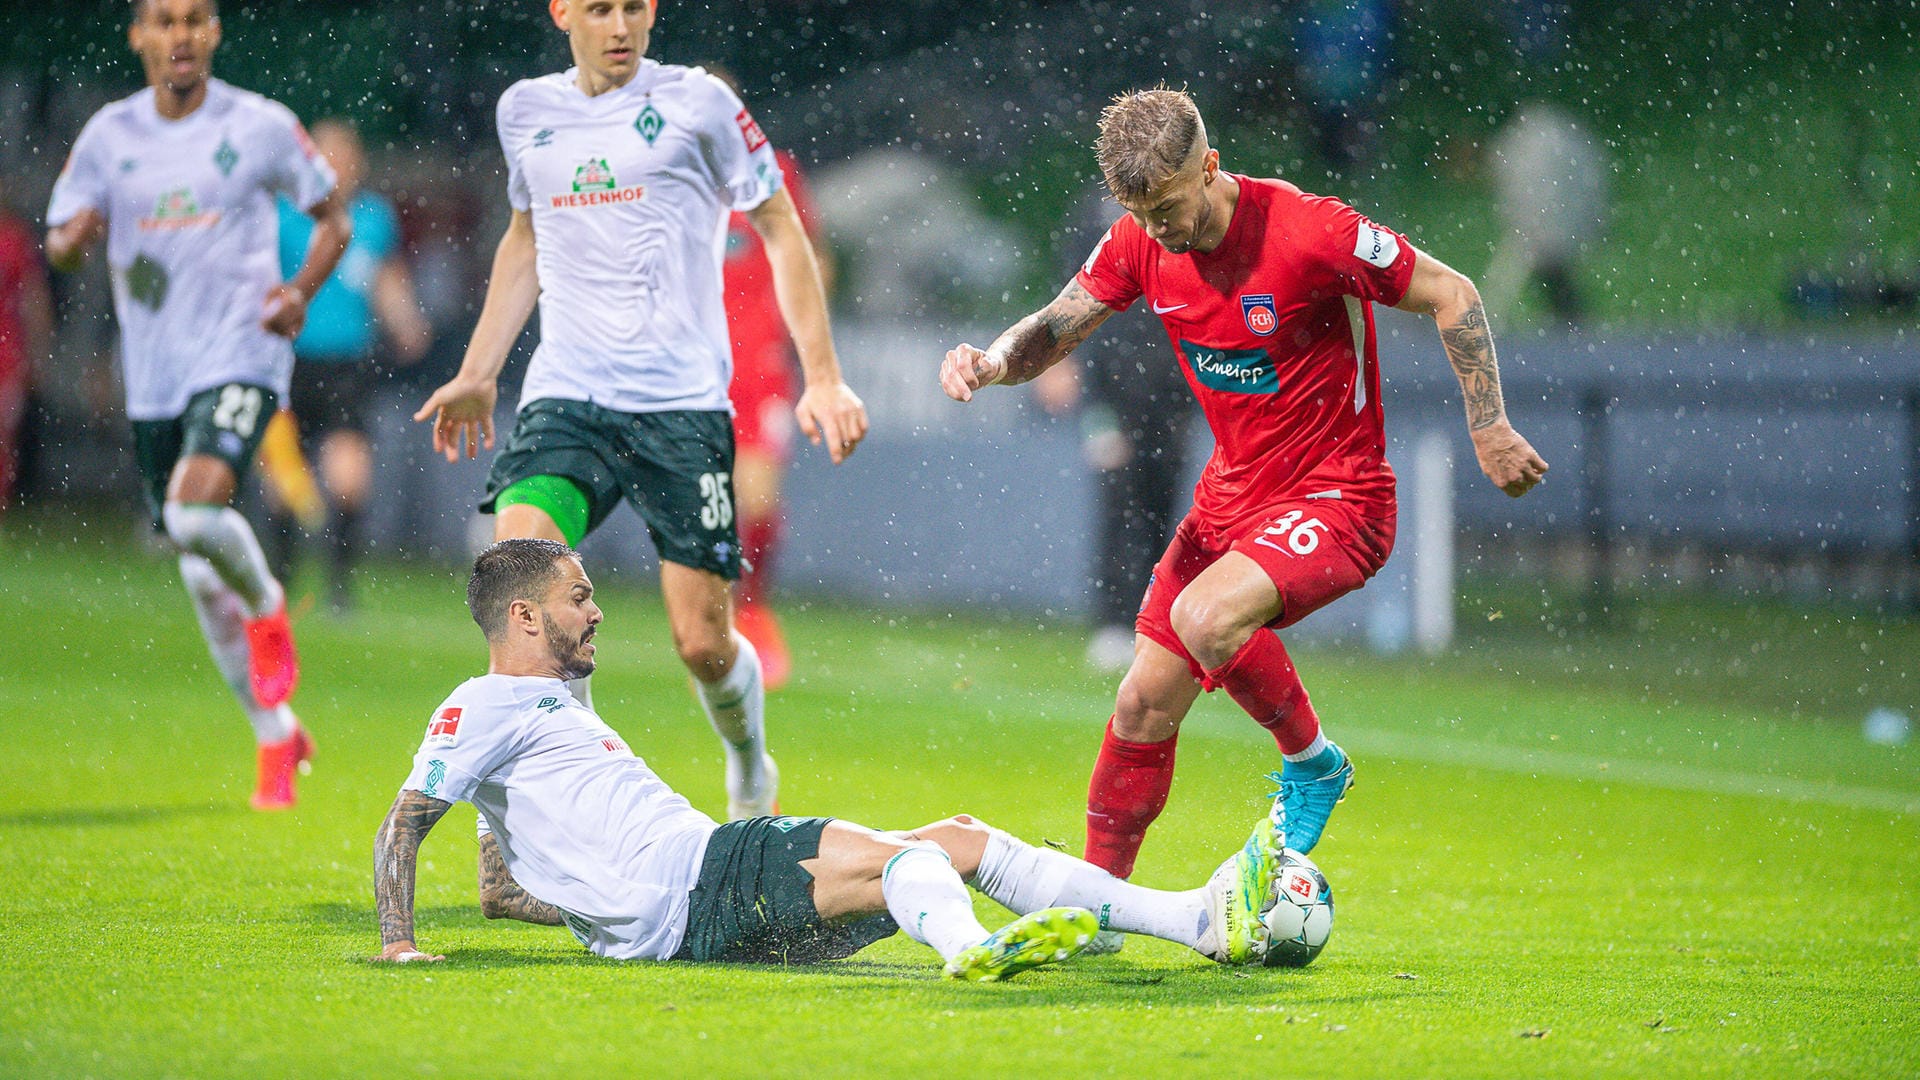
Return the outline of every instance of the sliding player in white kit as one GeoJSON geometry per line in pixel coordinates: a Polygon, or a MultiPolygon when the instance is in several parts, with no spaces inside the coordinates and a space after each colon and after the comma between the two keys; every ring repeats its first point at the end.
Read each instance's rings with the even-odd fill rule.
{"type": "Polygon", "coordinates": [[[805,963],[840,958],[899,929],[942,953],[949,977],[992,982],[1078,953],[1101,928],[1141,933],[1184,944],[1224,964],[1258,963],[1267,943],[1259,913],[1272,904],[1284,835],[1279,803],[1201,888],[1172,893],[1132,885],[1065,853],[1034,847],[962,814],[905,833],[884,833],[833,818],[760,817],[718,825],[669,788],[592,709],[571,696],[568,683],[593,672],[600,612],[578,553],[553,540],[512,539],[496,543],[475,560],[466,602],[488,643],[488,673],[459,685],[434,714],[409,774],[375,838],[375,896],[384,948],[376,959],[401,962],[443,959],[417,949],[414,938],[415,871],[421,842],[455,801],[471,801],[480,811],[482,906],[487,915],[567,927],[592,953],[618,959],[805,963]],[[977,921],[968,883],[1021,916],[992,935],[977,921]]]}
{"type": "Polygon", "coordinates": [[[314,751],[288,704],[298,672],[281,584],[272,577],[250,525],[229,503],[251,464],[270,417],[287,393],[293,359],[290,341],[302,328],[309,299],[332,271],[350,236],[350,221],[335,191],[334,175],[286,106],[211,78],[211,57],[221,37],[214,0],[135,0],[129,40],[145,67],[149,88],[105,107],[87,123],[51,193],[46,251],[55,268],[74,270],[104,231],[112,273],[128,411],[153,524],[171,539],[213,658],[255,728],[259,778],[252,802],[260,810],[293,805],[293,775],[314,751]],[[290,282],[279,277],[277,198],[286,195],[317,222],[303,266],[290,282]]]}
{"type": "MultiPolygon", "coordinates": [[[[641,514],[661,560],[662,593],[676,650],[695,679],[699,699],[725,747],[729,816],[743,818],[775,810],[778,774],[765,746],[762,668],[753,648],[734,628],[730,583],[740,575],[741,555],[732,499],[731,353],[722,292],[723,241],[730,211],[743,211],[765,240],[781,308],[798,348],[807,387],[794,409],[801,428],[839,463],[868,430],[864,406],[841,379],[813,250],[764,134],[732,90],[706,71],[643,60],[656,14],[651,0],[550,0],[552,19],[568,36],[576,68],[515,84],[500,99],[496,122],[507,164],[511,222],[497,250],[483,310],[459,373],[430,397],[414,419],[434,419],[434,446],[450,460],[492,445],[497,376],[537,300],[542,336],[526,377],[514,427],[489,476],[481,511],[496,513],[495,538],[537,537],[577,544],[625,500],[641,514]]],[[[584,679],[573,692],[591,705],[584,679]]]]}

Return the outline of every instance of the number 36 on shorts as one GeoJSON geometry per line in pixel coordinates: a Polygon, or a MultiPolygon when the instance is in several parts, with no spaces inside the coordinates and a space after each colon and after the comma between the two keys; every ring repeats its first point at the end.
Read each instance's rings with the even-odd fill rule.
{"type": "Polygon", "coordinates": [[[1305,511],[1296,509],[1287,512],[1264,528],[1255,539],[1255,543],[1280,551],[1288,551],[1297,555],[1309,555],[1318,548],[1326,525],[1319,517],[1305,517],[1305,511]]]}

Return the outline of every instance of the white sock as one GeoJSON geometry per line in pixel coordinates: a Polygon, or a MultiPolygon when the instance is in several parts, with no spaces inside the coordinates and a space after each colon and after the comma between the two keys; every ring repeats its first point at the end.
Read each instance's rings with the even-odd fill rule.
{"type": "Polygon", "coordinates": [[[1328,743],[1323,733],[1317,733],[1313,741],[1302,750],[1296,753],[1282,754],[1285,761],[1308,761],[1317,757],[1328,749],[1328,743]]]}
{"type": "Polygon", "coordinates": [[[974,914],[971,897],[964,882],[952,867],[948,856],[936,846],[914,846],[893,856],[883,869],[882,890],[890,915],[912,939],[932,947],[947,961],[990,936],[974,914]]]}
{"type": "Polygon", "coordinates": [[[169,537],[182,551],[206,560],[241,602],[246,619],[260,618],[280,608],[285,592],[272,575],[253,530],[242,515],[232,507],[168,502],[163,507],[163,519],[169,537]]]}
{"type": "Polygon", "coordinates": [[[1019,916],[1055,906],[1078,906],[1094,913],[1103,929],[1148,935],[1194,947],[1208,919],[1202,890],[1170,892],[1134,886],[1091,864],[1058,851],[1030,845],[997,828],[991,832],[972,885],[1019,916]]]}
{"type": "Polygon", "coordinates": [[[246,615],[240,598],[224,581],[208,560],[193,554],[181,554],[178,564],[197,613],[203,634],[216,666],[246,713],[260,744],[282,741],[293,734],[296,718],[286,703],[270,709],[259,707],[251,686],[250,649],[245,630],[246,615]]]}
{"type": "Polygon", "coordinates": [[[764,710],[765,700],[760,661],[751,643],[737,631],[731,635],[738,651],[736,659],[725,677],[715,682],[695,681],[699,698],[713,728],[723,741],[728,757],[728,797],[741,802],[761,802],[765,796],[761,789],[768,778],[763,761],[765,755],[764,710]]]}

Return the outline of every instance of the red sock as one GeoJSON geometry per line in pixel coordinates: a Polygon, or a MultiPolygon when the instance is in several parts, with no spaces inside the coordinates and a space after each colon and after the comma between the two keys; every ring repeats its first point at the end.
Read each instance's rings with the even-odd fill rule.
{"type": "Polygon", "coordinates": [[[739,582],[739,600],[742,605],[763,602],[771,593],[774,560],[782,533],[782,522],[778,513],[767,516],[741,520],[742,553],[747,563],[739,582]]]}
{"type": "Polygon", "coordinates": [[[1115,736],[1110,718],[1089,785],[1085,860],[1122,879],[1130,876],[1147,827],[1156,819],[1166,804],[1173,774],[1177,736],[1155,743],[1133,743],[1115,736]]]}
{"type": "Polygon", "coordinates": [[[1227,663],[1207,673],[1203,684],[1208,691],[1223,686],[1235,701],[1274,736],[1283,754],[1297,753],[1307,748],[1320,732],[1320,723],[1286,648],[1276,634],[1260,628],[1227,663]]]}

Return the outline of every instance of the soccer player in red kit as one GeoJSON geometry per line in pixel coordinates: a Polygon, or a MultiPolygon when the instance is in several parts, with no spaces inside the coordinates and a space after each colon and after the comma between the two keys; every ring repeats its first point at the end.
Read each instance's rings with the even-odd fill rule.
{"type": "Polygon", "coordinates": [[[1319,720],[1277,631],[1360,586],[1384,564],[1395,537],[1394,475],[1386,462],[1372,302],[1432,316],[1464,393],[1470,433],[1482,471],[1508,495],[1519,496],[1541,481],[1548,466],[1506,420],[1492,343],[1478,293],[1467,278],[1337,200],[1304,193],[1287,182],[1224,173],[1191,97],[1160,87],[1119,96],[1102,114],[1096,152],[1108,188],[1124,211],[1065,289],[1049,305],[1012,326],[984,351],[964,343],[947,353],[940,375],[945,392],[962,402],[986,384],[1026,382],[1071,351],[1113,312],[1142,299],[1160,316],[1217,441],[1188,514],[1156,567],[1136,622],[1136,648],[1091,776],[1085,858],[1119,877],[1129,876],[1146,830],[1164,807],[1171,781],[1178,728],[1200,691],[1222,688],[1273,735],[1286,761],[1278,778],[1287,847],[1309,852],[1352,781],[1352,764],[1321,732],[1319,720]]]}
{"type": "MultiPolygon", "coordinates": [[[[761,656],[766,687],[775,690],[786,682],[792,666],[771,601],[774,562],[782,531],[782,484],[798,427],[792,408],[797,398],[796,355],[774,292],[773,271],[760,238],[745,214],[734,212],[729,223],[723,267],[725,301],[734,365],[729,394],[734,408],[735,456],[733,486],[745,565],[736,588],[735,624],[761,656]]],[[[776,150],[776,159],[812,244],[825,289],[831,290],[832,264],[829,250],[820,242],[815,213],[796,159],[783,150],[776,150]]]]}

